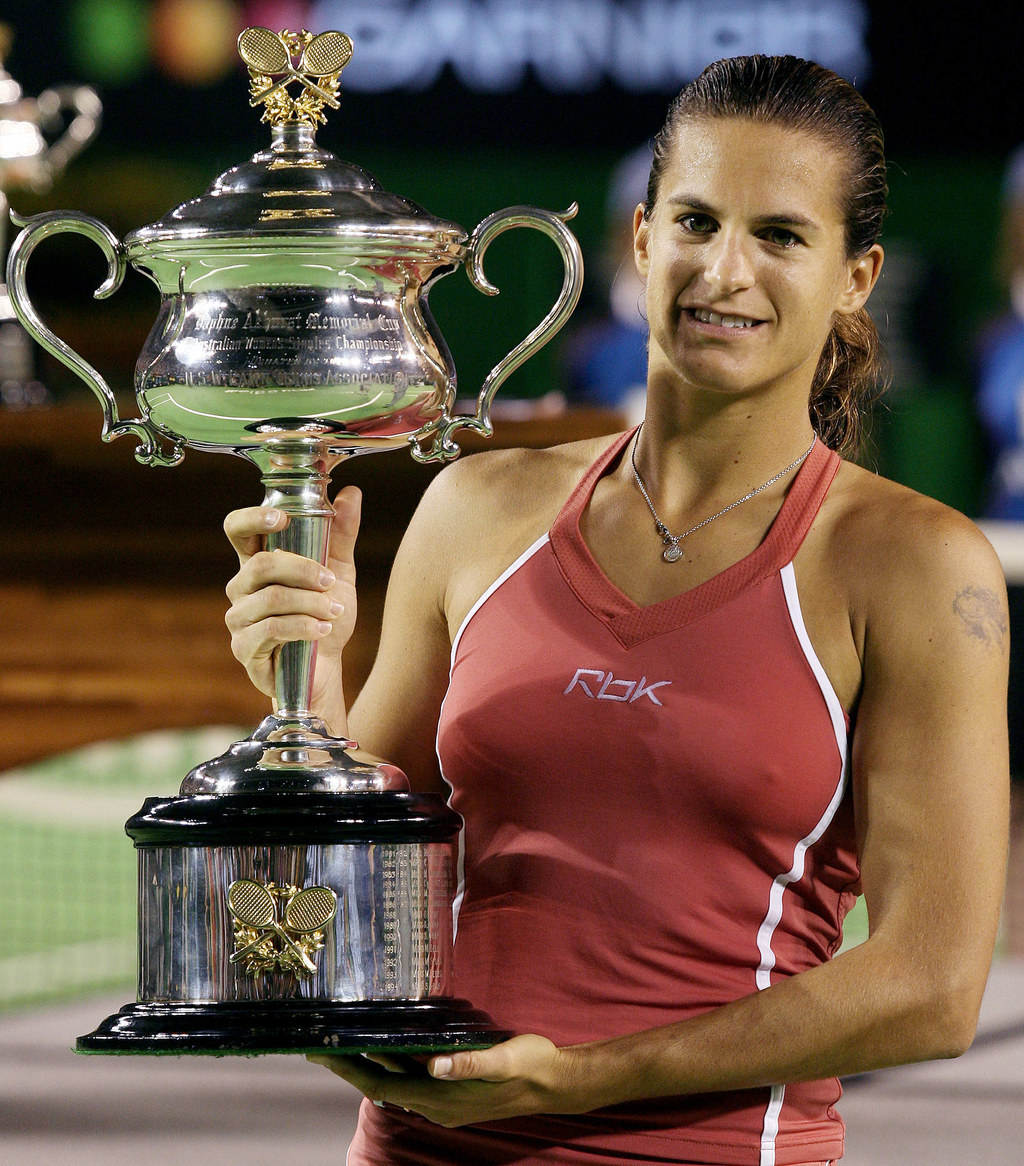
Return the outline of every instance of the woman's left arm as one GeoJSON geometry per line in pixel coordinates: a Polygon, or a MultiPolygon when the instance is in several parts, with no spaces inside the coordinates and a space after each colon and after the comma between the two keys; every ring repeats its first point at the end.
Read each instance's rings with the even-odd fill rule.
{"type": "Polygon", "coordinates": [[[869,939],[825,964],[691,1019],[605,1041],[559,1049],[541,1036],[521,1036],[490,1049],[431,1059],[428,1072],[399,1074],[363,1058],[317,1058],[373,1099],[402,1106],[449,1127],[539,1112],[582,1112],[633,1100],[797,1082],[963,1053],[972,1041],[994,946],[1005,870],[1008,799],[1006,692],[1009,647],[1005,590],[999,563],[984,537],[967,520],[927,503],[910,539],[880,538],[859,567],[869,585],[864,616],[864,683],[856,719],[851,761],[862,878],[870,926],[869,939]]]}

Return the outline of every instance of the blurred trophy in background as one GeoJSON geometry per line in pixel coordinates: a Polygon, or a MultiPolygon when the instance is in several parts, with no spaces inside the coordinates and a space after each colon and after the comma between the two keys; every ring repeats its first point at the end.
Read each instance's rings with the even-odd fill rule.
{"type": "MultiPolygon", "coordinates": [[[[8,258],[8,285],[18,317],[33,337],[91,386],[104,410],[103,439],[133,434],[143,464],[175,465],[188,448],[243,456],[260,470],[268,504],[289,513],[289,525],[266,544],[325,561],[333,509],[326,494],[333,469],[353,456],[404,448],[420,461],[444,461],[459,455],[453,436],[461,427],[489,437],[491,401],[500,384],[567,321],[579,298],[583,274],[580,247],[565,222],[574,215],[518,205],[489,215],[471,233],[380,187],[369,173],[317,146],[314,131],[338,103],[339,77],[354,48],[343,32],[277,32],[254,26],[239,36],[239,52],[250,73],[250,100],[271,126],[271,146],[222,174],[205,193],[119,240],[96,218],[63,210],[26,219],[8,258]],[[159,314],[136,364],[135,384],[139,418],[120,420],[114,394],[101,376],[43,323],[26,294],[25,268],[36,245],[62,231],[83,234],[104,251],[109,275],[96,296],[116,292],[130,263],[151,278],[162,294],[159,314]],[[478,291],[497,294],[483,271],[483,255],[496,236],[519,226],[538,230],[556,244],[564,269],[561,289],[543,321],[487,375],[472,415],[454,415],[456,384],[451,354],[426,304],[432,284],[462,266],[478,291]]],[[[274,710],[249,737],[185,775],[178,796],[150,798],[126,826],[139,860],[139,978],[137,999],[77,1042],[79,1052],[224,1053],[351,1051],[380,1047],[414,1052],[486,1045],[508,1036],[469,1002],[453,996],[454,920],[460,818],[439,795],[413,793],[402,770],[335,736],[310,706],[317,645],[293,641],[279,652],[274,710]]]]}
{"type": "MultiPolygon", "coordinates": [[[[95,91],[86,86],[64,85],[46,90],[36,98],[25,97],[20,84],[9,75],[3,64],[11,47],[12,35],[8,26],[0,24],[0,259],[6,258],[9,193],[15,191],[46,192],[72,159],[95,137],[100,127],[101,103],[95,91]]],[[[50,397],[46,388],[36,377],[34,344],[18,322],[5,286],[0,282],[0,407],[19,408],[45,404],[50,397]]]]}

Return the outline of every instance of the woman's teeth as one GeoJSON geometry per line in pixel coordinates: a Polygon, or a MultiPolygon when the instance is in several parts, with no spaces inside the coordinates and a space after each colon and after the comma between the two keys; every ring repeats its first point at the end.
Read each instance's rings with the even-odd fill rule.
{"type": "Polygon", "coordinates": [[[709,324],[733,328],[748,328],[754,326],[758,321],[745,317],[729,315],[722,315],[713,311],[697,308],[693,311],[697,320],[709,324]]]}

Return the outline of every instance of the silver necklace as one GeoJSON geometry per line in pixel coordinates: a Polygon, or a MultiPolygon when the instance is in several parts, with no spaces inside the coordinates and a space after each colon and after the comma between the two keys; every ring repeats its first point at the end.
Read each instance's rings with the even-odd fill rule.
{"type": "Polygon", "coordinates": [[[673,535],[661,520],[646,488],[636,465],[635,454],[642,426],[641,424],[631,447],[630,462],[636,482],[654,519],[656,529],[664,545],[662,557],[666,562],[673,563],[680,559],[683,553],[680,542],[688,536],[759,494],[802,464],[811,452],[817,439],[815,435],[808,449],[788,466],[757,487],[711,516],[678,535],[673,535]]]}

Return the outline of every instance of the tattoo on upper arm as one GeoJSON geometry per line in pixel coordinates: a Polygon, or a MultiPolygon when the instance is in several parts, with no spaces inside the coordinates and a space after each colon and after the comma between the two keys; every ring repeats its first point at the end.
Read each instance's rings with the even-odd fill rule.
{"type": "Polygon", "coordinates": [[[959,592],[953,602],[953,609],[962,621],[967,635],[1002,649],[1005,644],[1008,631],[1008,619],[1006,611],[998,596],[986,588],[967,587],[959,592]]]}

